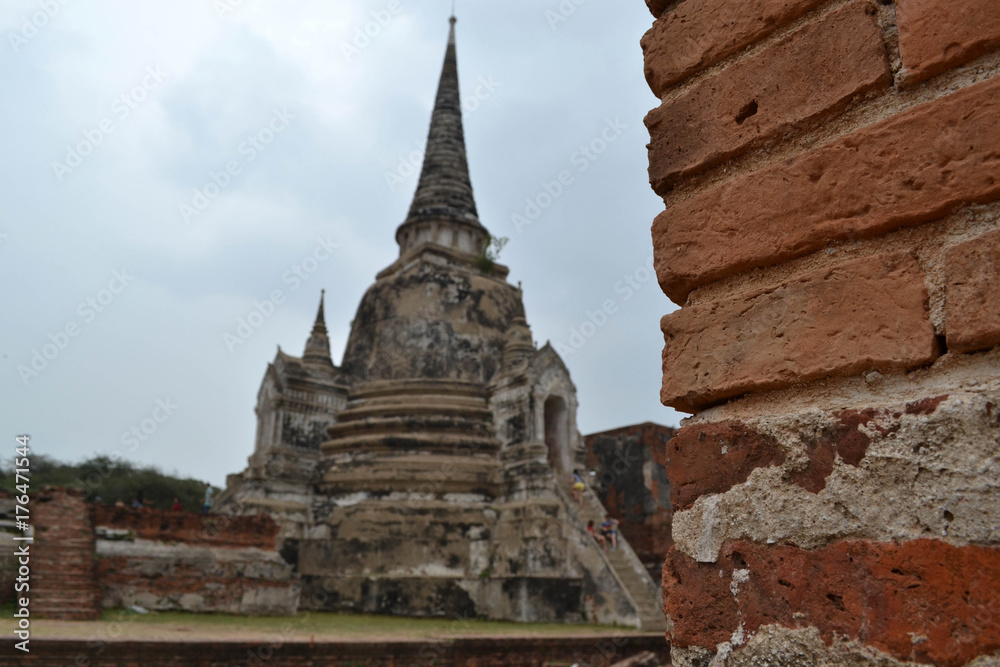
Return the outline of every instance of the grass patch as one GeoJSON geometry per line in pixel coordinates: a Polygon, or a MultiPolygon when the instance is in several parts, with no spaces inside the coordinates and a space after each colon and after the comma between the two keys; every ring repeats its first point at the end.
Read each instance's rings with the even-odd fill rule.
{"type": "Polygon", "coordinates": [[[230,631],[258,633],[283,633],[287,634],[348,637],[395,636],[402,638],[415,638],[447,636],[600,634],[621,632],[622,628],[610,626],[545,623],[533,624],[457,618],[420,618],[372,615],[342,614],[327,612],[300,612],[294,616],[268,617],[243,616],[220,614],[198,614],[183,612],[166,612],[138,614],[125,609],[113,609],[102,612],[102,621],[147,626],[167,626],[196,628],[201,631],[217,630],[222,635],[230,631]]]}
{"type": "MultiPolygon", "coordinates": [[[[520,623],[458,618],[420,618],[316,612],[301,612],[293,616],[265,617],[179,612],[165,612],[141,614],[125,609],[103,610],[100,621],[66,621],[32,618],[32,637],[43,640],[47,638],[80,639],[96,638],[107,641],[254,641],[262,639],[285,642],[300,641],[374,641],[450,639],[464,637],[526,637],[639,634],[635,629],[615,626],[549,623],[520,623]]],[[[11,635],[16,625],[16,618],[0,616],[0,636],[11,635]]]]}

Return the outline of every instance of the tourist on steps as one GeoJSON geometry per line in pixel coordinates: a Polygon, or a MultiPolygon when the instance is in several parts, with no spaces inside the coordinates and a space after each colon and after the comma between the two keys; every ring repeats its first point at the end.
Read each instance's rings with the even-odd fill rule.
{"type": "Polygon", "coordinates": [[[572,486],[573,498],[578,504],[580,509],[583,509],[583,493],[586,487],[584,480],[579,470],[574,470],[573,475],[573,484],[572,486]]]}
{"type": "Polygon", "coordinates": [[[594,521],[589,519],[587,527],[588,532],[590,533],[602,549],[605,549],[607,541],[605,537],[597,533],[594,527],[594,521]]]}
{"type": "Polygon", "coordinates": [[[618,521],[609,515],[606,515],[605,520],[601,525],[600,530],[601,535],[612,544],[611,550],[615,550],[617,546],[617,533],[618,521]]]}

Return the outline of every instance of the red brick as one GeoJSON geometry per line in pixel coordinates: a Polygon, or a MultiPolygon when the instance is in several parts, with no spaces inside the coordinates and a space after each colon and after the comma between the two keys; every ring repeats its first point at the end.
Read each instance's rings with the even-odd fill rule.
{"type": "Polygon", "coordinates": [[[1000,160],[995,147],[1000,144],[1000,78],[995,78],[905,112],[798,157],[745,176],[682,201],[660,214],[653,223],[654,260],[661,287],[676,303],[682,303],[693,288],[733,274],[782,262],[812,252],[836,240],[874,235],[937,218],[966,202],[987,202],[1000,197],[1000,180],[996,175],[1000,160]]]}
{"type": "Polygon", "coordinates": [[[749,635],[764,625],[778,624],[789,628],[815,626],[828,644],[836,636],[859,640],[901,660],[955,667],[1000,648],[1000,549],[975,546],[958,547],[930,538],[896,544],[846,540],[814,551],[787,546],[765,546],[741,541],[726,544],[717,563],[699,563],[672,548],[665,565],[663,584],[664,607],[673,621],[672,644],[683,647],[694,645],[710,648],[729,640],[740,624],[749,635]],[[733,582],[733,570],[749,569],[748,582],[733,582]],[[729,587],[737,586],[736,596],[729,587]]]}
{"type": "MultiPolygon", "coordinates": [[[[667,477],[671,480],[671,503],[675,512],[690,508],[699,497],[706,494],[724,493],[734,486],[745,482],[754,469],[785,464],[785,452],[773,437],[759,432],[738,421],[724,421],[681,428],[666,446],[667,477]]],[[[833,414],[831,425],[815,438],[805,439],[806,465],[791,472],[787,480],[815,494],[822,490],[838,456],[847,464],[857,468],[865,457],[871,440],[859,427],[864,426],[874,429],[885,435],[898,430],[898,424],[886,426],[871,423],[875,417],[885,417],[884,411],[869,408],[862,410],[844,410],[833,414]]],[[[907,414],[931,414],[947,395],[907,404],[907,414]]]]}
{"type": "Polygon", "coordinates": [[[137,538],[167,542],[183,542],[199,546],[255,547],[267,550],[274,550],[279,526],[267,515],[232,516],[221,514],[199,514],[191,512],[148,509],[137,510],[99,505],[94,507],[95,525],[109,528],[130,530],[137,538]]]}
{"type": "Polygon", "coordinates": [[[671,503],[675,512],[690,508],[699,497],[706,494],[723,493],[738,484],[745,482],[754,468],[784,464],[786,454],[773,437],[760,433],[737,421],[725,421],[707,424],[697,424],[682,428],[667,444],[667,476],[671,483],[671,503]]]}
{"type": "Polygon", "coordinates": [[[31,496],[30,505],[35,533],[34,543],[31,547],[31,614],[49,619],[92,620],[100,617],[99,590],[94,557],[95,541],[89,506],[85,503],[82,492],[47,486],[31,496]]]}
{"type": "Polygon", "coordinates": [[[681,177],[694,173],[741,153],[756,140],[772,137],[822,113],[829,113],[844,106],[855,95],[890,85],[891,77],[880,31],[870,14],[868,0],[857,0],[817,22],[810,24],[751,58],[746,59],[699,83],[679,97],[652,111],[645,119],[651,138],[649,147],[650,181],[657,192],[667,191],[681,177]]]}
{"type": "Polygon", "coordinates": [[[933,414],[941,403],[949,397],[948,393],[934,397],[931,397],[908,403],[905,407],[905,413],[912,415],[929,415],[933,414]]]}
{"type": "MultiPolygon", "coordinates": [[[[866,455],[871,440],[858,426],[868,426],[870,421],[880,413],[874,409],[867,409],[862,411],[844,410],[835,415],[835,420],[832,426],[826,429],[818,438],[804,440],[808,462],[804,468],[794,471],[790,476],[791,482],[812,493],[817,493],[825,488],[827,479],[833,470],[835,460],[838,455],[846,464],[857,467],[866,455]]],[[[890,430],[874,426],[884,435],[890,430]]]]}
{"type": "Polygon", "coordinates": [[[968,352],[989,348],[1000,344],[1000,231],[995,231],[957,246],[949,250],[946,256],[946,338],[949,351],[968,352]]]}
{"type": "Polygon", "coordinates": [[[899,30],[899,41],[902,63],[907,72],[907,83],[919,81],[952,67],[963,64],[1000,46],[1000,12],[995,0],[897,0],[897,19],[899,30]]]}
{"type": "Polygon", "coordinates": [[[645,0],[648,8],[653,16],[658,18],[664,13],[677,4],[685,0],[645,0]]]}
{"type": "Polygon", "coordinates": [[[835,375],[847,375],[871,369],[911,368],[931,363],[938,355],[935,333],[929,320],[923,271],[913,256],[903,253],[868,257],[808,273],[773,290],[753,296],[745,295],[686,307],[662,317],[661,327],[664,334],[662,403],[687,413],[748,392],[784,388],[794,383],[835,375]]]}
{"type": "Polygon", "coordinates": [[[741,0],[685,0],[676,9],[663,14],[640,41],[644,52],[646,79],[655,95],[660,98],[666,88],[682,79],[731,55],[803,15],[824,0],[758,0],[752,3],[741,0]]]}

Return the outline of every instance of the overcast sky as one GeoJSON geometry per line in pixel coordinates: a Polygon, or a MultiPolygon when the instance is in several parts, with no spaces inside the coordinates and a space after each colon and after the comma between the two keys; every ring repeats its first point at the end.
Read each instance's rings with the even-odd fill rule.
{"type": "MultiPolygon", "coordinates": [[[[31,433],[33,451],[75,461],[103,452],[223,485],[227,473],[242,471],[254,445],[256,391],[277,346],[299,356],[309,333],[321,287],[327,290],[326,314],[335,364],[340,362],[358,302],[375,275],[399,255],[393,236],[412,198],[446,42],[450,0],[407,0],[241,0],[5,0],[0,6],[0,131],[3,135],[0,169],[0,313],[0,457],[12,456],[17,433],[31,433]],[[226,337],[277,289],[284,297],[238,345],[226,337]],[[146,422],[142,440],[122,435],[146,422]]],[[[457,46],[469,163],[481,220],[494,235],[510,237],[500,260],[523,285],[528,320],[538,344],[558,343],[578,389],[580,431],[588,433],[644,421],[676,425],[679,415],[659,404],[660,317],[673,308],[652,277],[649,227],[663,205],[647,186],[644,115],[657,102],[643,80],[639,39],[652,22],[642,1],[458,0],[457,46]]]]}

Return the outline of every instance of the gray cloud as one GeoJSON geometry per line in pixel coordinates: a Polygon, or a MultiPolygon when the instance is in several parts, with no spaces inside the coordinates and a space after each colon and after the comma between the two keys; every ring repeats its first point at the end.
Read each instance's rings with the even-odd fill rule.
{"type": "MultiPolygon", "coordinates": [[[[298,355],[307,338],[320,287],[328,289],[327,316],[335,359],[339,361],[358,300],[377,272],[397,256],[393,232],[404,216],[417,181],[413,175],[391,190],[385,179],[425,138],[447,32],[448,2],[406,3],[363,49],[347,58],[343,50],[389,2],[369,1],[269,3],[245,0],[221,17],[203,0],[164,3],[68,2],[15,51],[10,42],[39,9],[37,0],[17,0],[0,8],[0,67],[5,87],[0,113],[5,159],[1,161],[0,272],[3,321],[0,349],[0,434],[32,433],[35,451],[70,459],[123,450],[122,435],[151,415],[159,400],[171,399],[178,409],[126,456],[221,484],[226,474],[242,469],[253,445],[255,391],[277,344],[298,355]],[[230,353],[222,337],[275,288],[288,297],[248,340],[230,353]],[[292,292],[282,276],[327,235],[341,247],[292,292]],[[188,225],[178,210],[233,160],[241,169],[188,225]],[[61,182],[52,167],[106,120],[114,127],[61,182]],[[295,118],[249,161],[239,146],[267,126],[276,109],[287,109],[295,118]],[[121,118],[119,100],[142,84],[151,66],[168,74],[121,118]],[[58,353],[25,383],[17,370],[50,344],[58,353]],[[106,306],[99,300],[116,270],[135,276],[106,306]],[[58,348],[69,323],[79,331],[58,348]],[[87,298],[103,308],[89,318],[87,298]]],[[[645,264],[650,253],[649,226],[663,205],[647,186],[644,115],[656,102],[644,83],[639,39],[652,20],[642,3],[583,3],[553,29],[547,13],[559,4],[524,1],[459,5],[458,56],[463,97],[473,95],[482,79],[500,83],[465,117],[470,167],[481,218],[494,235],[511,237],[500,261],[511,266],[510,281],[523,283],[528,318],[537,340],[570,345],[572,333],[610,298],[617,307],[584,343],[565,356],[579,390],[581,431],[590,432],[646,420],[675,424],[679,416],[658,404],[660,316],[673,307],[650,278],[626,298],[620,282],[645,264]],[[519,233],[512,218],[566,169],[574,181],[519,233]],[[607,119],[619,119],[626,129],[582,170],[574,158],[606,128],[607,119]]]]}

